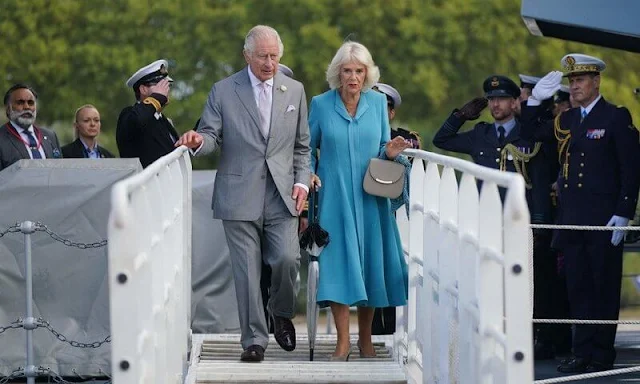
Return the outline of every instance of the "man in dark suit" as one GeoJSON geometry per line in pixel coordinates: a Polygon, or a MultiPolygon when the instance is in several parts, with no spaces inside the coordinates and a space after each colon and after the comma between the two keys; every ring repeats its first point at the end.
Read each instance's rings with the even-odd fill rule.
{"type": "Polygon", "coordinates": [[[34,126],[37,114],[37,93],[26,84],[14,84],[5,94],[3,99],[5,107],[6,115],[9,121],[0,128],[0,171],[21,159],[32,159],[61,158],[62,156],[57,135],[52,131],[34,126]]]}
{"type": "MultiPolygon", "coordinates": [[[[535,155],[535,147],[532,141],[522,139],[520,132],[520,124],[515,117],[520,91],[518,85],[505,76],[494,75],[489,77],[484,81],[483,86],[485,97],[478,97],[465,104],[462,108],[454,110],[435,135],[432,144],[441,149],[470,155],[475,163],[491,168],[517,172],[516,164],[522,170],[531,157],[535,155]],[[488,104],[495,123],[479,122],[471,130],[461,133],[457,132],[467,120],[476,120],[488,104]]],[[[526,172],[522,172],[526,182],[530,183],[526,176],[526,172]]]]}
{"type": "Polygon", "coordinates": [[[126,83],[127,86],[133,88],[137,102],[132,106],[125,107],[121,112],[117,124],[116,139],[121,158],[139,158],[141,163],[145,168],[159,158],[173,151],[175,143],[179,136],[170,120],[162,113],[163,109],[169,101],[170,84],[173,80],[168,76],[168,64],[166,60],[158,60],[142,68],[132,75],[126,83]]]}
{"type": "MultiPolygon", "coordinates": [[[[523,136],[532,139],[557,143],[560,150],[561,169],[557,184],[559,205],[557,223],[562,225],[609,226],[615,227],[626,226],[634,214],[640,183],[640,148],[638,131],[634,127],[628,109],[609,104],[599,92],[600,74],[605,68],[605,63],[597,58],[581,54],[568,54],[560,61],[569,80],[571,97],[579,106],[562,113],[549,123],[538,120],[540,102],[552,97],[559,89],[564,73],[556,71],[550,73],[539,81],[522,112],[523,136]]],[[[574,319],[617,320],[619,314],[624,232],[617,230],[612,233],[601,231],[571,231],[557,231],[553,245],[563,253],[571,315],[574,319]]],[[[573,341],[574,357],[563,361],[557,368],[562,373],[577,373],[612,369],[616,356],[614,346],[616,325],[587,325],[577,324],[573,341]]]]}
{"type": "Polygon", "coordinates": [[[101,123],[99,111],[93,105],[87,104],[77,109],[75,114],[74,131],[75,141],[62,147],[62,153],[65,158],[89,158],[93,159],[106,158],[112,158],[115,156],[106,149],[98,145],[97,141],[97,137],[100,133],[101,123]]]}

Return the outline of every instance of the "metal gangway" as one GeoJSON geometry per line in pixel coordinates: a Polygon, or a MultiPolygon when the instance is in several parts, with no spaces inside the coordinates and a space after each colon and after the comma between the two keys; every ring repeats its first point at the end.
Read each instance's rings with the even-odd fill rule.
{"type": "Polygon", "coordinates": [[[240,363],[239,334],[191,334],[189,326],[191,243],[191,164],[187,150],[183,147],[157,161],[140,173],[116,184],[112,191],[112,209],[109,222],[109,275],[112,347],[112,377],[115,384],[144,383],[422,383],[533,383],[529,253],[529,213],[526,205],[524,180],[518,175],[491,170],[463,160],[418,150],[406,150],[413,159],[410,190],[411,200],[409,217],[398,209],[398,223],[409,268],[409,300],[407,307],[397,308],[397,332],[391,336],[374,338],[378,359],[358,359],[357,352],[349,362],[328,362],[335,340],[333,335],[317,335],[315,361],[309,362],[306,336],[298,333],[298,349],[291,353],[282,351],[272,342],[262,363],[240,363]],[[504,208],[500,198],[499,186],[508,190],[504,208]],[[484,182],[480,192],[477,186],[479,180],[484,182]]]}

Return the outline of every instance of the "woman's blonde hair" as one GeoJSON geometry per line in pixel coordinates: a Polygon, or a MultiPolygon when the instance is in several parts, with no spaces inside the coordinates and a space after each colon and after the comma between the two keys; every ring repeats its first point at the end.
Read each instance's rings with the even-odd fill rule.
{"type": "Polygon", "coordinates": [[[77,126],[78,120],[78,116],[81,111],[85,109],[90,109],[88,108],[94,109],[99,112],[95,106],[91,104],[85,104],[76,109],[75,114],[73,127],[74,139],[78,139],[79,137],[77,126]]]}
{"type": "Polygon", "coordinates": [[[367,70],[366,77],[363,86],[363,90],[369,90],[377,83],[380,77],[380,73],[379,69],[375,64],[369,51],[364,45],[356,42],[345,42],[338,50],[328,67],[326,74],[327,81],[331,89],[335,89],[340,88],[341,84],[340,79],[340,70],[343,65],[353,62],[357,62],[365,66],[367,70]]]}

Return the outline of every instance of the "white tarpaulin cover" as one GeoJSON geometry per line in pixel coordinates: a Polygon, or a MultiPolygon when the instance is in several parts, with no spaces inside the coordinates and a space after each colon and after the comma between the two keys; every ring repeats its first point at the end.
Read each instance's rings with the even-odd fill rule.
{"type": "Polygon", "coordinates": [[[192,215],[192,289],[192,329],[194,333],[239,333],[240,331],[234,283],[229,256],[229,252],[221,220],[213,219],[211,204],[212,195],[216,171],[194,171],[192,179],[192,202],[193,206],[192,215]]]}
{"type": "MultiPolygon", "coordinates": [[[[116,182],[141,171],[138,159],[104,159],[98,160],[78,159],[50,160],[22,160],[0,172],[0,232],[17,222],[28,221],[40,222],[62,238],[79,243],[94,243],[106,239],[111,187],[116,182]]],[[[104,340],[109,334],[109,309],[107,275],[107,248],[103,246],[98,248],[82,249],[65,245],[44,232],[32,233],[33,283],[33,315],[49,322],[52,328],[70,340],[86,343],[104,340]]],[[[77,348],[59,340],[46,327],[33,330],[34,362],[36,366],[48,367],[62,376],[99,375],[110,372],[110,344],[106,343],[98,348],[77,348]]],[[[0,326],[5,326],[19,318],[25,317],[25,258],[24,235],[20,233],[9,233],[0,239],[0,326]]],[[[0,333],[0,376],[6,376],[19,367],[26,366],[26,332],[20,328],[0,333]]]]}
{"type": "MultiPolygon", "coordinates": [[[[62,238],[79,243],[93,243],[106,239],[111,187],[116,182],[140,171],[141,167],[137,159],[64,160],[23,160],[0,172],[0,232],[17,222],[28,221],[40,222],[62,238]]],[[[86,343],[101,341],[110,334],[106,247],[83,249],[66,246],[43,231],[32,234],[34,317],[41,317],[50,323],[53,329],[70,340],[86,343]]],[[[216,171],[194,171],[193,178],[192,330],[196,333],[238,333],[239,329],[236,301],[228,249],[221,221],[212,219],[211,199],[216,171]]],[[[50,368],[62,376],[103,376],[110,373],[110,344],[106,343],[98,348],[77,348],[59,340],[46,328],[37,328],[34,332],[35,365],[50,368]]],[[[25,263],[24,236],[20,233],[9,233],[0,238],[0,328],[25,316],[25,263]]],[[[19,327],[0,334],[0,377],[9,375],[14,369],[26,366],[25,331],[19,327]]]]}

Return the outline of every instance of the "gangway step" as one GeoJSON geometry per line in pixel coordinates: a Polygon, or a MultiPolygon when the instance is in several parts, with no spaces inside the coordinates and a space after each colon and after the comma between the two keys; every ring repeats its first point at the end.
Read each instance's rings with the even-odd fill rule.
{"type": "Polygon", "coordinates": [[[296,351],[286,352],[279,347],[272,336],[263,363],[245,363],[238,360],[242,350],[239,343],[239,335],[215,335],[194,335],[193,351],[189,374],[192,383],[202,384],[225,383],[243,384],[256,383],[290,384],[315,383],[374,383],[407,384],[407,379],[402,365],[395,360],[388,343],[378,340],[374,342],[377,358],[360,358],[355,344],[356,340],[352,340],[352,353],[348,362],[330,362],[329,358],[333,352],[336,340],[334,335],[319,335],[316,340],[314,356],[314,361],[309,361],[309,345],[306,335],[298,335],[296,351]]]}

